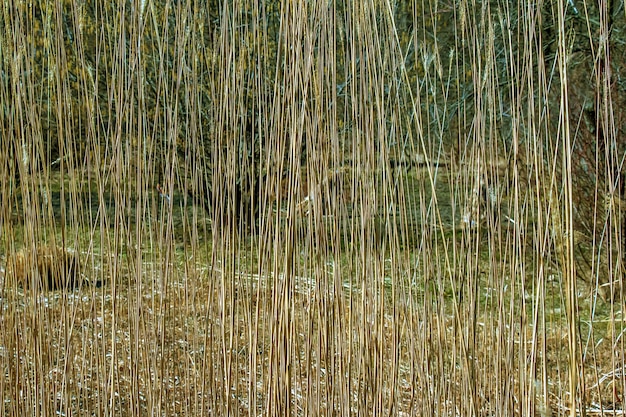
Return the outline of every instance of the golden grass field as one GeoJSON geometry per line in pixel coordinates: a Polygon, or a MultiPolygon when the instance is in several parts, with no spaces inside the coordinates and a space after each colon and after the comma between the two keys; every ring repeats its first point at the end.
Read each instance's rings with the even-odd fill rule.
{"type": "Polygon", "coordinates": [[[624,4],[557,0],[543,4],[466,1],[440,2],[175,2],[164,0],[106,3],[71,0],[44,0],[36,2],[3,2],[0,23],[0,416],[379,416],[621,416],[626,391],[623,278],[626,225],[624,187],[624,4]]]}

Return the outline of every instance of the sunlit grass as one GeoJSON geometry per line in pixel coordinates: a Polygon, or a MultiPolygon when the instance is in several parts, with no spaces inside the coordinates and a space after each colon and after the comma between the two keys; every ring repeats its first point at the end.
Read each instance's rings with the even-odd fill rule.
{"type": "MultiPolygon", "coordinates": [[[[601,6],[562,1],[539,7],[505,3],[257,2],[150,2],[103,4],[68,1],[5,4],[0,20],[3,36],[0,51],[0,330],[0,415],[268,415],[381,415],[504,416],[596,414],[600,408],[620,412],[624,392],[622,295],[624,220],[620,96],[616,92],[623,64],[607,53],[620,44],[622,21],[601,6]],[[79,255],[81,286],[56,291],[28,288],[6,267],[12,257],[55,245],[79,255]]],[[[24,273],[36,281],[36,255],[24,273]]]]}

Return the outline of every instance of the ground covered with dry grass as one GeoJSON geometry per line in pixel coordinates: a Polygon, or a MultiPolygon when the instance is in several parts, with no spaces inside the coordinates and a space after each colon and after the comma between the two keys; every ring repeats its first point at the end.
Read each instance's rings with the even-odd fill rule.
{"type": "MultiPolygon", "coordinates": [[[[311,245],[311,231],[301,226],[289,261],[283,253],[263,250],[258,236],[211,232],[210,218],[196,206],[172,208],[164,226],[159,214],[172,202],[183,202],[177,193],[169,201],[154,191],[149,196],[160,209],[115,234],[96,233],[97,223],[76,233],[75,249],[80,255],[83,286],[61,290],[22,286],[5,274],[2,289],[2,357],[5,373],[2,385],[4,415],[15,415],[36,405],[40,414],[103,415],[141,415],[158,411],[168,415],[367,414],[371,413],[451,415],[462,414],[490,415],[505,406],[512,415],[521,415],[530,408],[541,415],[566,413],[570,409],[568,387],[567,323],[562,282],[557,262],[548,263],[541,282],[531,243],[519,249],[524,260],[493,244],[492,230],[486,225],[470,230],[450,215],[441,214],[441,227],[416,226],[420,220],[407,221],[415,236],[397,247],[387,231],[380,246],[344,242],[331,253],[311,245]],[[206,229],[190,231],[185,228],[189,216],[207,221],[206,229]]],[[[620,360],[621,327],[620,308],[594,296],[594,284],[581,280],[578,295],[586,411],[621,409],[620,360]]],[[[452,213],[453,200],[446,185],[438,187],[439,213],[452,213]]],[[[496,227],[499,240],[508,241],[514,232],[506,221],[496,227]]],[[[328,218],[316,235],[337,233],[335,220],[328,218]]],[[[135,207],[125,214],[136,220],[135,207]]],[[[419,178],[411,171],[405,179],[419,178]]]]}

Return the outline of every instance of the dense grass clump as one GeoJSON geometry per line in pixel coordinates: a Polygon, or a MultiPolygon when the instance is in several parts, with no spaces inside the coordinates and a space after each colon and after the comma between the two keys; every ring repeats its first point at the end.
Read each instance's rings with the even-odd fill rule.
{"type": "Polygon", "coordinates": [[[25,289],[32,289],[37,288],[44,291],[78,287],[83,282],[80,273],[80,263],[79,256],[71,250],[48,245],[44,245],[30,250],[23,248],[12,255],[7,263],[7,268],[5,272],[5,279],[10,282],[12,286],[16,285],[25,289]]]}

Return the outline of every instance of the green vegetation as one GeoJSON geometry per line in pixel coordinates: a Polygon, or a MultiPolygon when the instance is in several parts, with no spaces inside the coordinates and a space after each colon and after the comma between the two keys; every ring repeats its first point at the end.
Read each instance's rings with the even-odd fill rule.
{"type": "Polygon", "coordinates": [[[3,1],[0,13],[0,307],[0,416],[46,415],[275,415],[439,415],[446,416],[613,415],[621,412],[626,386],[622,281],[626,243],[624,95],[626,26],[623,2],[588,3],[572,0],[537,3],[457,0],[450,2],[204,2],[159,0],[131,2],[3,1]]]}

